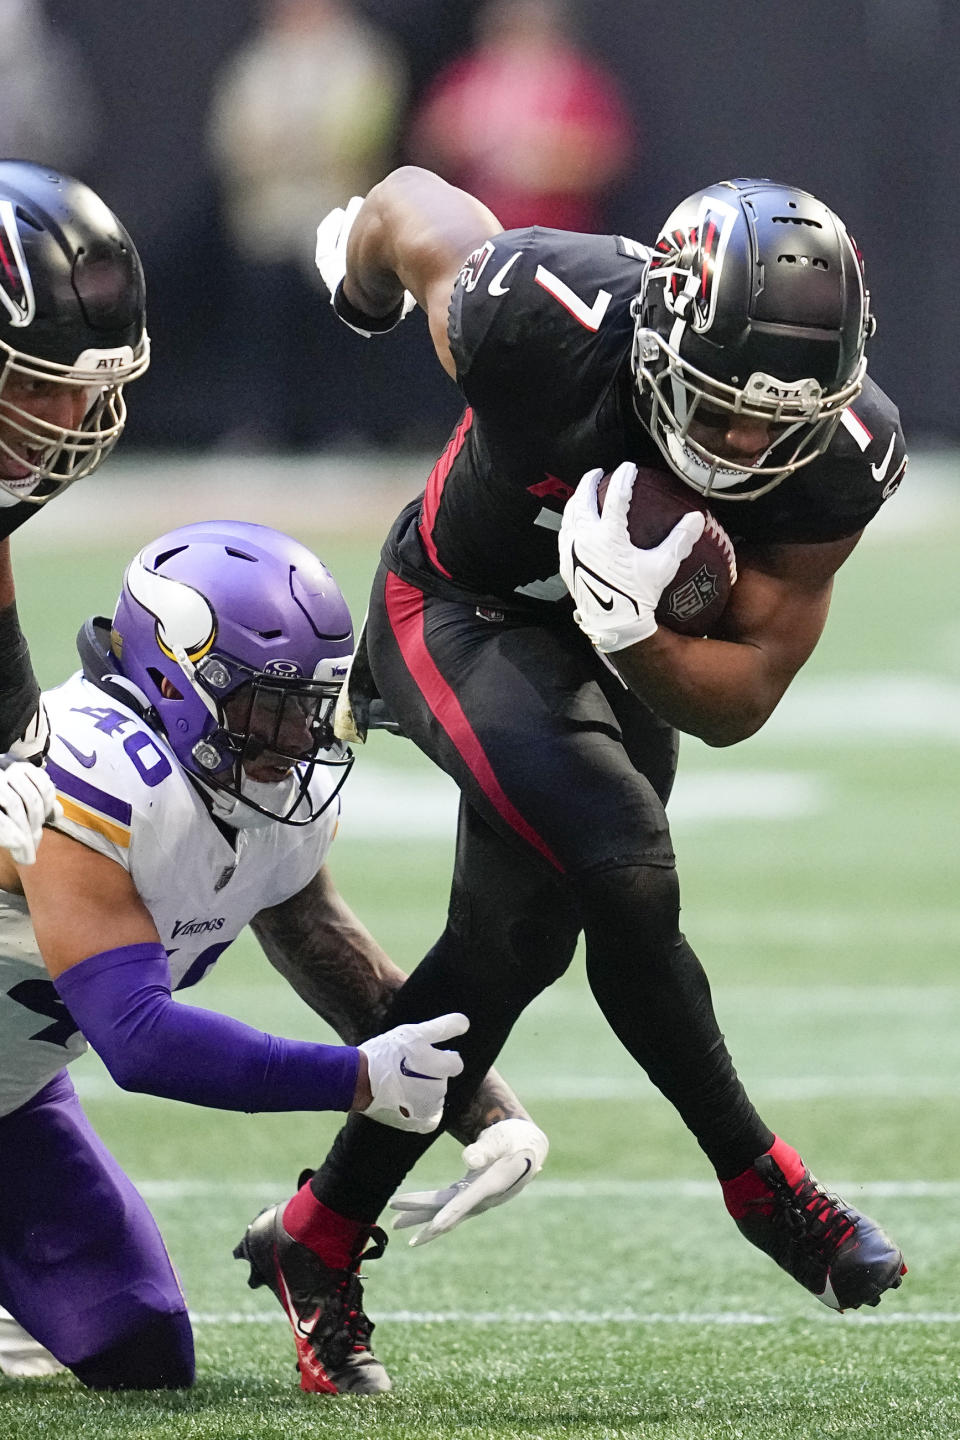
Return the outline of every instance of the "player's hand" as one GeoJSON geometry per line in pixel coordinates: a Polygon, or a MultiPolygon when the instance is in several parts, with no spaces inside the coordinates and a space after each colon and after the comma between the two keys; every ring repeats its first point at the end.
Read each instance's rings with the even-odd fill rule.
{"type": "Polygon", "coordinates": [[[559,540],[561,575],[575,602],[574,619],[598,650],[607,654],[649,638],[658,628],[654,613],[662,593],[703,532],[706,517],[698,509],[684,516],[659,545],[648,550],[635,547],[629,539],[627,517],[637,466],[626,461],[612,473],[601,514],[598,509],[597,490],[604,471],[596,469],[586,473],[563,511],[559,540]]]}
{"type": "Polygon", "coordinates": [[[11,760],[40,762],[46,755],[50,745],[50,731],[48,718],[45,708],[41,700],[35,713],[28,722],[19,738],[11,745],[7,753],[11,760]]]}
{"type": "Polygon", "coordinates": [[[392,330],[416,305],[416,299],[406,290],[401,301],[394,311],[384,317],[366,317],[346,300],[341,289],[347,266],[347,243],[352,226],[363,203],[363,197],[353,196],[345,207],[338,207],[329,212],[318,225],[315,255],[316,266],[326,287],[330,293],[331,303],[337,316],[356,333],[365,338],[392,330]]]}
{"type": "Polygon", "coordinates": [[[403,1025],[365,1041],[358,1047],[366,1058],[372,1099],[362,1112],[368,1117],[392,1127],[423,1134],[432,1132],[440,1122],[448,1080],[463,1072],[463,1060],[456,1051],[435,1048],[437,1044],[465,1033],[469,1027],[468,1017],[459,1013],[451,1013],[425,1022],[403,1025]]]}
{"type": "Polygon", "coordinates": [[[393,1227],[396,1231],[418,1225],[424,1226],[408,1243],[412,1246],[422,1245],[446,1233],[464,1220],[512,1199],[530,1182],[543,1166],[550,1146],[547,1137],[532,1121],[512,1117],[485,1128],[476,1141],[463,1149],[463,1159],[468,1168],[462,1179],[443,1189],[400,1194],[390,1201],[390,1207],[399,1212],[393,1227]]]}
{"type": "Polygon", "coordinates": [[[32,763],[3,756],[0,760],[0,846],[8,850],[16,865],[34,864],[44,822],[61,818],[62,812],[52,780],[43,769],[32,763]]]}

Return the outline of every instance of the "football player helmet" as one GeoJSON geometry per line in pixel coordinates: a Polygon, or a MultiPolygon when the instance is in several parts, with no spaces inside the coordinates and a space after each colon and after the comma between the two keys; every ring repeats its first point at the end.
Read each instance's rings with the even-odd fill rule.
{"type": "Polygon", "coordinates": [[[149,364],[149,343],[145,328],[145,285],[139,256],[127,232],[103,201],[83,183],[36,163],[0,159],[0,507],[23,501],[41,505],[73,481],[92,472],[115,445],[126,419],[123,384],[143,374],[149,364]],[[79,399],[68,424],[61,423],[66,387],[79,399]]]}
{"type": "Polygon", "coordinates": [[[349,611],[336,581],[320,560],[298,542],[270,528],[239,522],[205,522],[172,531],[143,548],[128,567],[112,622],[111,647],[118,671],[151,721],[164,735],[183,767],[210,792],[215,815],[237,828],[274,821],[300,825],[311,822],[332,802],[352,763],[352,753],[333,736],[333,712],[354,646],[349,611]],[[339,767],[342,772],[334,786],[313,783],[317,765],[339,767]]]}
{"type": "Polygon", "coordinates": [[[843,411],[859,394],[865,372],[864,345],[873,328],[859,251],[840,219],[824,204],[804,191],[764,179],[736,179],[715,184],[689,197],[669,216],[646,265],[642,289],[631,306],[635,321],[632,357],[639,414],[673,470],[699,493],[741,500],[757,498],[827,450],[843,411]],[[736,428],[756,438],[739,453],[725,439],[736,428]]]}

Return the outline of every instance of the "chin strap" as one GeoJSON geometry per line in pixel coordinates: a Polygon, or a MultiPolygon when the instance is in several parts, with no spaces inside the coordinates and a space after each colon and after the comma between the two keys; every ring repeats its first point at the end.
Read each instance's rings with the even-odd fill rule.
{"type": "Polygon", "coordinates": [[[27,501],[19,501],[11,498],[8,504],[0,505],[0,540],[7,538],[17,529],[39,511],[40,507],[27,501]]]}

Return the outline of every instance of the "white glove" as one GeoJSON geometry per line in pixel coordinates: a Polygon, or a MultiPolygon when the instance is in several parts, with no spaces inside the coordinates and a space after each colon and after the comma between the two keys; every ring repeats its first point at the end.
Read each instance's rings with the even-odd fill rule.
{"type": "Polygon", "coordinates": [[[6,848],[17,865],[29,865],[35,862],[44,822],[61,818],[62,814],[53,782],[43,769],[36,765],[4,756],[0,760],[0,815],[0,847],[6,848]]]}
{"type": "Polygon", "coordinates": [[[412,1246],[422,1245],[452,1229],[463,1220],[506,1202],[519,1193],[541,1169],[548,1153],[549,1143],[546,1135],[531,1120],[513,1118],[497,1122],[486,1128],[474,1143],[464,1148],[462,1157],[469,1170],[462,1179],[444,1189],[400,1194],[390,1201],[390,1207],[399,1212],[393,1227],[395,1231],[423,1224],[423,1229],[408,1242],[412,1246]]]}
{"type": "Polygon", "coordinates": [[[405,291],[398,313],[394,312],[380,320],[370,316],[366,327],[360,322],[365,318],[345,300],[340,289],[347,267],[346,252],[350,231],[363,202],[363,197],[353,196],[345,208],[337,207],[326,215],[317,228],[315,263],[323,281],[330,293],[332,306],[340,319],[358,334],[365,338],[392,330],[418,303],[409,291],[405,291]],[[349,309],[349,318],[344,309],[344,303],[349,309]]]}
{"type": "Polygon", "coordinates": [[[434,1131],[441,1120],[448,1079],[459,1075],[463,1069],[463,1058],[455,1051],[436,1049],[435,1044],[465,1033],[469,1027],[467,1016],[452,1012],[422,1023],[403,1025],[363,1042],[358,1048],[366,1055],[372,1100],[363,1113],[369,1118],[399,1129],[425,1134],[434,1131]]]}
{"type": "Polygon", "coordinates": [[[586,472],[564,510],[559,534],[560,572],[575,602],[574,620],[601,653],[612,653],[650,637],[658,628],[654,613],[662,593],[703,532],[706,517],[698,509],[685,515],[658,546],[644,550],[633,545],[629,537],[627,518],[637,466],[625,461],[612,473],[600,515],[596,493],[603,473],[599,468],[586,472]]]}

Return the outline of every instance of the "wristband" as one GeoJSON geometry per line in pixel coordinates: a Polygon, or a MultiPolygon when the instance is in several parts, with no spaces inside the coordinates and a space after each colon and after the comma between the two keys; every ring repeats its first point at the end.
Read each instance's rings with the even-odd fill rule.
{"type": "Polygon", "coordinates": [[[366,335],[387,333],[396,327],[404,317],[404,298],[402,297],[395,307],[386,315],[381,317],[371,317],[353,305],[346,297],[344,291],[344,281],[340,280],[332,297],[333,309],[339,318],[350,327],[366,335]]]}

